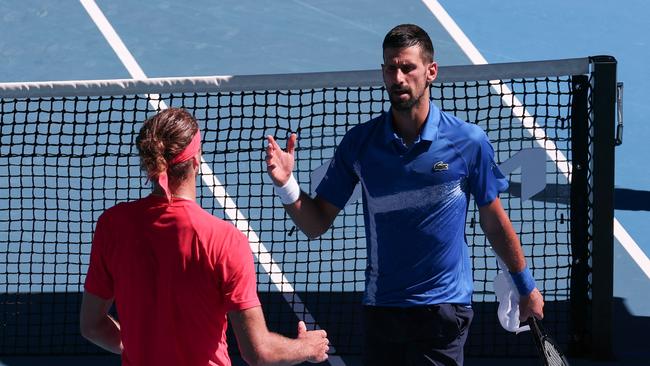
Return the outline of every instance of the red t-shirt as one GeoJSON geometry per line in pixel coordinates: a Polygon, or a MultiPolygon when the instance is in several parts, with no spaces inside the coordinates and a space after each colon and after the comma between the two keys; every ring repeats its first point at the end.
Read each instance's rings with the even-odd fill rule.
{"type": "Polygon", "coordinates": [[[101,298],[108,299],[114,298],[121,327],[121,336],[124,349],[122,356],[122,365],[230,365],[226,341],[227,311],[242,310],[260,305],[257,294],[253,257],[246,237],[232,225],[211,215],[193,201],[175,198],[170,205],[164,197],[150,196],[133,202],[119,204],[105,211],[98,220],[93,241],[89,268],[85,284],[85,290],[101,298]]]}

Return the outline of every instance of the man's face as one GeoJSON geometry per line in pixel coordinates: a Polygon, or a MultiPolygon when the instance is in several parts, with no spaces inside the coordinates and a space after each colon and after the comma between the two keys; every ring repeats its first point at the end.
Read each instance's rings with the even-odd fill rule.
{"type": "Polygon", "coordinates": [[[434,80],[437,73],[437,64],[434,62],[429,63],[424,60],[419,45],[405,48],[387,48],[384,52],[384,63],[382,67],[384,82],[393,108],[397,110],[408,110],[417,105],[425,98],[428,103],[428,86],[434,80]]]}

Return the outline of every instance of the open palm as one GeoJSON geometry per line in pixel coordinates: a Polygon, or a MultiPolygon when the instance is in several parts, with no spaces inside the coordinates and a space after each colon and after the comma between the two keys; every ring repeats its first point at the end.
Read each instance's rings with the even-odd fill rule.
{"type": "Polygon", "coordinates": [[[286,152],[281,148],[272,136],[267,136],[266,161],[267,167],[267,171],[276,186],[283,186],[289,179],[292,173],[294,165],[294,154],[297,138],[296,134],[291,134],[287,143],[287,147],[286,152]]]}

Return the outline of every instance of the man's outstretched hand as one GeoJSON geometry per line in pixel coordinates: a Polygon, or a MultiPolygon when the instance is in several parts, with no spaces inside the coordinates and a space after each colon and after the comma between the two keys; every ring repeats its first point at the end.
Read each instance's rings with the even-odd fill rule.
{"type": "Polygon", "coordinates": [[[286,152],[282,149],[271,135],[267,135],[267,141],[266,156],[265,160],[267,165],[267,172],[276,186],[282,186],[287,183],[292,173],[294,165],[294,153],[297,140],[296,134],[291,134],[288,140],[286,152]]]}

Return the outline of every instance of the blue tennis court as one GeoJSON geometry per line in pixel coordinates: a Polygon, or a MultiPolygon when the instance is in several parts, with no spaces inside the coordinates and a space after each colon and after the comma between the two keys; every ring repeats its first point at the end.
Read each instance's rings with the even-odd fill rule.
{"type": "MultiPolygon", "coordinates": [[[[408,1],[399,3],[386,1],[327,1],[301,0],[261,3],[250,1],[195,1],[190,4],[167,1],[95,1],[68,2],[11,0],[0,3],[0,54],[4,63],[0,73],[0,82],[189,76],[269,74],[377,69],[381,62],[381,41],[386,31],[399,23],[417,23],[433,38],[438,63],[445,66],[472,64],[570,58],[606,54],[615,56],[618,61],[618,80],[624,82],[624,143],[616,148],[615,202],[614,297],[628,313],[623,319],[630,324],[647,324],[650,320],[650,240],[650,229],[646,224],[650,218],[650,178],[644,170],[650,129],[644,118],[649,111],[643,87],[650,84],[650,73],[642,62],[650,56],[649,39],[650,27],[643,17],[650,9],[650,4],[637,0],[616,6],[603,0],[566,2],[554,0],[543,3],[504,1],[408,1]],[[100,21],[104,15],[109,27],[100,21]]],[[[640,340],[631,340],[625,353],[636,360],[648,356],[640,340]]],[[[27,361],[16,358],[0,359],[5,365],[48,364],[47,360],[27,361]]],[[[116,361],[101,359],[110,365],[116,361]]]]}

